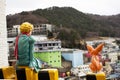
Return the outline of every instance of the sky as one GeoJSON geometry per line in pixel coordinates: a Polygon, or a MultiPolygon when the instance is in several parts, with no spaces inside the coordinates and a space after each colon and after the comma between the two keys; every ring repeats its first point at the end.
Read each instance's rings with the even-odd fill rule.
{"type": "Polygon", "coordinates": [[[39,9],[43,9],[54,6],[63,7],[72,7],[84,13],[96,14],[101,15],[115,15],[120,13],[120,0],[6,0],[6,15],[11,14],[19,13],[20,12],[25,11],[29,11],[39,9]]]}

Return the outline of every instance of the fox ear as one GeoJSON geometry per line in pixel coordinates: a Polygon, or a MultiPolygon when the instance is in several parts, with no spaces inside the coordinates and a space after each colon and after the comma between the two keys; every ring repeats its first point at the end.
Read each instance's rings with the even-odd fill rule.
{"type": "Polygon", "coordinates": [[[87,45],[88,52],[90,52],[94,50],[94,49],[91,45],[87,45]]]}
{"type": "Polygon", "coordinates": [[[98,53],[99,52],[103,50],[102,49],[104,45],[104,43],[99,44],[95,49],[98,53]]]}

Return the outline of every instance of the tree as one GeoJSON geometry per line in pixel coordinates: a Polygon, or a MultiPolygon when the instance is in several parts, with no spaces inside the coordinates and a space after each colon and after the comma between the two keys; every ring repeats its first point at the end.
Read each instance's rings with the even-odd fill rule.
{"type": "Polygon", "coordinates": [[[52,32],[48,30],[47,31],[47,38],[50,39],[54,37],[52,32]]]}

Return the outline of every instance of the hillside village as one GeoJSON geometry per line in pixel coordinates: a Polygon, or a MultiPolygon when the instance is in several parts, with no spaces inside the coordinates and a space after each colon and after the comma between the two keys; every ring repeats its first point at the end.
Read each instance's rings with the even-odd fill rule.
{"type": "MultiPolygon", "coordinates": [[[[32,11],[26,12],[28,11],[24,11],[20,13],[17,13],[13,15],[11,14],[6,16],[6,8],[5,10],[6,5],[6,1],[4,0],[0,0],[0,54],[0,80],[43,80],[43,76],[45,80],[86,80],[87,75],[89,76],[87,80],[92,80],[98,78],[100,79],[98,80],[120,80],[120,26],[120,14],[116,15],[107,16],[103,16],[91,14],[84,13],[77,10],[71,7],[52,7],[44,9],[39,9],[32,11]],[[34,29],[32,33],[32,37],[35,39],[34,48],[34,57],[38,59],[42,65],[41,70],[37,73],[31,68],[27,66],[16,66],[16,61],[17,61],[14,55],[15,43],[16,36],[21,35],[20,32],[19,28],[21,23],[27,21],[33,24],[34,25],[34,29]],[[92,60],[91,59],[91,55],[86,48],[86,45],[91,44],[94,48],[97,47],[99,43],[104,43],[104,47],[99,50],[99,57],[97,54],[97,59],[98,57],[103,66],[101,71],[97,72],[97,69],[93,74],[92,72],[94,78],[93,79],[89,79],[90,76],[89,73],[91,74],[91,70],[89,65],[92,60]],[[102,78],[101,76],[102,73],[102,78]]],[[[25,62],[27,60],[21,59],[25,62]]],[[[12,9],[9,10],[12,11],[12,9]]]]}
{"type": "Polygon", "coordinates": [[[20,13],[12,14],[10,14],[6,16],[7,22],[7,28],[12,28],[14,24],[15,25],[21,24],[23,22],[27,21],[35,25],[46,24],[54,24],[56,31],[54,31],[59,33],[57,37],[59,39],[62,41],[62,45],[63,47],[72,48],[78,48],[79,46],[79,41],[80,39],[84,39],[86,38],[95,36],[100,37],[98,36],[107,37],[120,37],[120,14],[114,15],[105,16],[93,14],[84,13],[74,8],[70,7],[58,7],[54,6],[52,7],[51,7],[43,9],[39,9],[31,11],[24,11],[20,13]],[[70,35],[69,37],[67,36],[70,35]]]}
{"type": "MultiPolygon", "coordinates": [[[[32,33],[33,39],[34,37],[36,41],[34,47],[35,45],[34,52],[35,50],[34,56],[39,59],[43,61],[43,67],[48,68],[58,68],[59,72],[59,75],[61,80],[65,78],[69,78],[70,79],[74,78],[78,79],[79,78],[84,79],[84,76],[86,76],[86,73],[90,72],[89,65],[91,57],[87,50],[78,49],[74,48],[63,48],[61,44],[62,43],[60,39],[56,39],[53,35],[51,38],[47,38],[47,36],[46,34],[49,29],[50,32],[54,31],[54,25],[48,24],[41,24],[34,27],[33,34],[32,33]],[[68,75],[71,75],[75,77],[71,77],[68,75]]],[[[102,71],[106,73],[106,79],[119,79],[120,77],[120,73],[119,75],[120,70],[119,66],[120,54],[120,48],[118,44],[116,44],[116,40],[120,40],[119,38],[103,37],[99,37],[101,38],[91,39],[86,39],[86,44],[89,44],[95,47],[100,43],[105,43],[105,45],[101,53],[100,52],[101,61],[103,65],[103,69],[102,71]]],[[[9,53],[9,59],[10,65],[14,65],[15,59],[13,54],[14,44],[15,37],[19,34],[19,25],[16,25],[12,27],[14,28],[9,29],[11,28],[8,29],[8,35],[9,53]]]]}

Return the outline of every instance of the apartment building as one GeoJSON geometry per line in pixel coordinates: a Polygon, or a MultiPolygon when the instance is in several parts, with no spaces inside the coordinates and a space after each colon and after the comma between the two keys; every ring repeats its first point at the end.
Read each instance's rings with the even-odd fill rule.
{"type": "MultiPolygon", "coordinates": [[[[32,33],[34,35],[46,35],[48,30],[49,31],[51,32],[55,30],[54,29],[55,25],[49,24],[34,24],[34,29],[32,33]]],[[[19,31],[20,25],[14,25],[13,28],[8,28],[7,31],[8,37],[14,37],[18,35],[19,33],[20,35],[20,29],[19,31]]]]}
{"type": "Polygon", "coordinates": [[[46,40],[42,41],[37,41],[35,42],[34,51],[34,56],[39,59],[47,63],[53,67],[61,67],[61,62],[62,64],[61,59],[61,41],[57,40],[46,40]]]}

